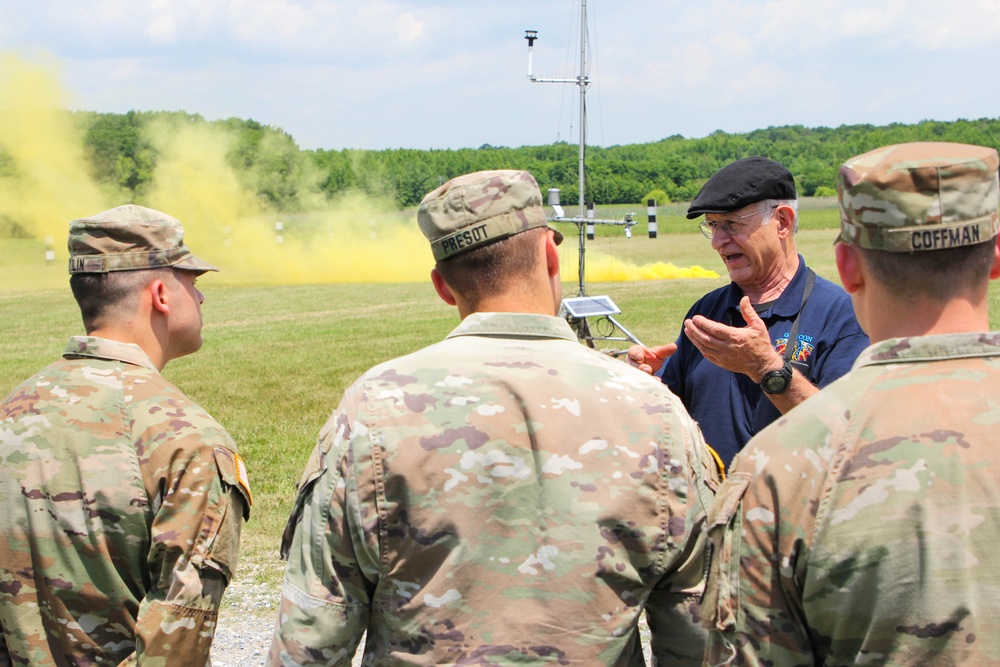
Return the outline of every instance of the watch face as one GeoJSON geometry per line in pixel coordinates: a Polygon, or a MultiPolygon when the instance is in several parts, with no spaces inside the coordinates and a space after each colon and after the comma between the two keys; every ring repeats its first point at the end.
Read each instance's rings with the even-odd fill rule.
{"type": "Polygon", "coordinates": [[[770,393],[779,393],[785,389],[789,383],[789,381],[784,375],[774,375],[769,377],[762,383],[764,390],[770,393]]]}
{"type": "Polygon", "coordinates": [[[790,365],[786,362],[784,366],[778,370],[769,372],[765,375],[760,384],[763,391],[770,394],[776,394],[784,392],[790,384],[792,376],[792,370],[790,365]]]}

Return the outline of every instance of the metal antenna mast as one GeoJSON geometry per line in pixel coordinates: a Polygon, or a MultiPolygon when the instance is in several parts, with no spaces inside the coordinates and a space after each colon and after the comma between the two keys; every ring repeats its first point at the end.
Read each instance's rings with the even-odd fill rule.
{"type": "MultiPolygon", "coordinates": [[[[578,76],[574,78],[548,78],[536,77],[532,72],[533,46],[538,37],[536,30],[526,30],[525,38],[528,42],[529,55],[528,66],[528,79],[533,83],[569,83],[577,85],[579,89],[579,107],[578,188],[579,192],[578,205],[578,219],[584,220],[586,213],[585,184],[586,178],[585,164],[586,144],[586,92],[591,80],[587,77],[586,61],[587,45],[586,0],[581,0],[580,51],[580,67],[578,76]]],[[[578,296],[585,296],[585,227],[579,224],[579,269],[578,296]]],[[[558,201],[554,202],[550,201],[550,204],[558,205],[558,201]]]]}
{"type": "Polygon", "coordinates": [[[621,220],[599,220],[587,215],[585,193],[586,169],[585,165],[587,124],[586,119],[586,92],[590,82],[587,72],[587,0],[581,0],[580,41],[580,54],[579,75],[574,78],[545,78],[535,76],[532,71],[534,41],[538,40],[538,30],[525,30],[525,38],[528,42],[528,70],[527,77],[531,83],[572,83],[579,87],[578,214],[575,218],[565,218],[559,202],[559,189],[548,189],[548,202],[555,210],[553,221],[572,222],[578,226],[579,250],[577,299],[563,299],[562,305],[570,323],[576,330],[579,338],[592,347],[594,339],[609,340],[629,340],[636,343],[641,342],[611,316],[621,312],[608,296],[589,297],[586,293],[585,282],[585,264],[586,226],[592,230],[595,224],[625,226],[627,236],[631,237],[631,227],[636,225],[631,212],[621,220]],[[600,318],[611,325],[611,334],[618,330],[624,334],[624,338],[607,335],[598,337],[591,334],[588,317],[600,318]]]}

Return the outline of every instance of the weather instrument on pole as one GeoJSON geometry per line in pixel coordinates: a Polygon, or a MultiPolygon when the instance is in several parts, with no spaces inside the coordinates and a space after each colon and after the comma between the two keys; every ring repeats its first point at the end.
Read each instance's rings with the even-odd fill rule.
{"type": "Polygon", "coordinates": [[[587,37],[586,0],[581,0],[580,59],[579,75],[574,78],[548,78],[538,77],[533,74],[533,47],[538,38],[538,30],[525,30],[525,38],[528,43],[528,80],[532,83],[567,83],[577,85],[579,89],[579,123],[578,184],[579,189],[578,216],[566,217],[559,201],[560,190],[552,188],[548,192],[548,202],[555,214],[548,220],[555,222],[570,222],[578,225],[579,259],[578,290],[576,297],[563,298],[559,315],[565,317],[581,341],[594,348],[596,340],[609,341],[630,341],[641,345],[639,340],[612,317],[622,312],[608,296],[591,296],[586,294],[585,279],[585,252],[587,235],[593,238],[594,225],[609,225],[624,226],[627,237],[631,238],[631,228],[637,224],[630,212],[621,220],[594,219],[592,204],[588,211],[585,202],[586,164],[586,92],[590,82],[586,68],[587,37]]]}
{"type": "MultiPolygon", "coordinates": [[[[552,187],[548,191],[548,202],[555,214],[547,219],[554,222],[572,222],[577,225],[579,241],[579,267],[577,296],[569,298],[563,298],[559,315],[565,317],[581,341],[593,348],[596,340],[642,343],[613,316],[622,312],[608,295],[599,296],[587,295],[585,287],[584,263],[585,257],[585,228],[595,224],[624,226],[627,232],[636,224],[631,213],[625,215],[623,220],[601,220],[593,218],[593,208],[588,209],[588,217],[565,218],[559,199],[560,191],[552,187]]],[[[615,355],[624,353],[623,349],[615,355]]]]}

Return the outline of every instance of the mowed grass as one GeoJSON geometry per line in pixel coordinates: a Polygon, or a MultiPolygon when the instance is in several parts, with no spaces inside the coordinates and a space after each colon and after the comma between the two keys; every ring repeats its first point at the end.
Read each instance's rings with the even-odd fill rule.
{"type": "MultiPolygon", "coordinates": [[[[318,285],[275,287],[212,287],[208,277],[198,283],[205,294],[203,348],[196,354],[170,362],[163,374],[207,410],[229,430],[249,466],[254,505],[251,519],[244,529],[241,569],[274,584],[280,575],[278,545],[298,479],[322,425],[337,404],[345,387],[373,364],[406,353],[440,339],[458,322],[455,312],[437,298],[429,282],[391,285],[318,285]]],[[[68,288],[0,293],[5,343],[0,351],[0,386],[4,394],[19,382],[60,356],[69,336],[82,333],[78,311],[68,288]]]]}
{"type": "MultiPolygon", "coordinates": [[[[254,497],[253,517],[245,527],[240,577],[274,592],[271,598],[276,604],[282,567],[277,551],[298,478],[319,432],[347,386],[369,367],[442,339],[458,322],[457,312],[439,300],[429,282],[399,284],[332,284],[260,287],[214,286],[211,274],[198,282],[207,299],[203,307],[205,345],[199,353],[170,363],[163,374],[204,407],[230,431],[248,463],[254,497]]],[[[589,294],[609,294],[624,312],[617,318],[647,345],[672,342],[690,305],[705,292],[728,283],[721,263],[707,241],[686,221],[688,232],[663,233],[655,240],[637,232],[630,240],[621,234],[602,236],[587,244],[588,257],[597,253],[637,264],[668,262],[680,266],[700,265],[723,274],[714,279],[660,280],[587,284],[589,294]]],[[[0,240],[0,305],[4,343],[0,348],[0,394],[6,391],[60,355],[68,337],[82,332],[78,312],[71,296],[64,267],[28,264],[24,243],[0,240]]],[[[836,282],[832,243],[836,233],[832,225],[814,229],[805,210],[797,247],[817,273],[836,282]]],[[[575,268],[578,248],[572,229],[563,247],[563,262],[575,268]]],[[[1000,328],[1000,290],[995,283],[991,291],[992,329],[1000,328]]],[[[576,283],[571,279],[564,283],[565,295],[575,295],[576,283]]]]}

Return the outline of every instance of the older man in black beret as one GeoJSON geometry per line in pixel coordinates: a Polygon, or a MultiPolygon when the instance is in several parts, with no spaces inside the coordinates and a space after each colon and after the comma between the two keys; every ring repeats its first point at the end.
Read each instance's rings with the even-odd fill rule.
{"type": "Polygon", "coordinates": [[[796,251],[794,236],[798,228],[797,197],[793,176],[783,165],[762,157],[748,157],[725,166],[705,184],[688,209],[687,218],[706,217],[699,226],[725,264],[732,282],[702,297],[689,309],[677,342],[652,349],[634,345],[629,351],[629,362],[657,375],[677,394],[700,425],[706,439],[726,465],[755,433],[847,371],[869,341],[855,318],[848,295],[840,287],[815,274],[796,251]]]}

